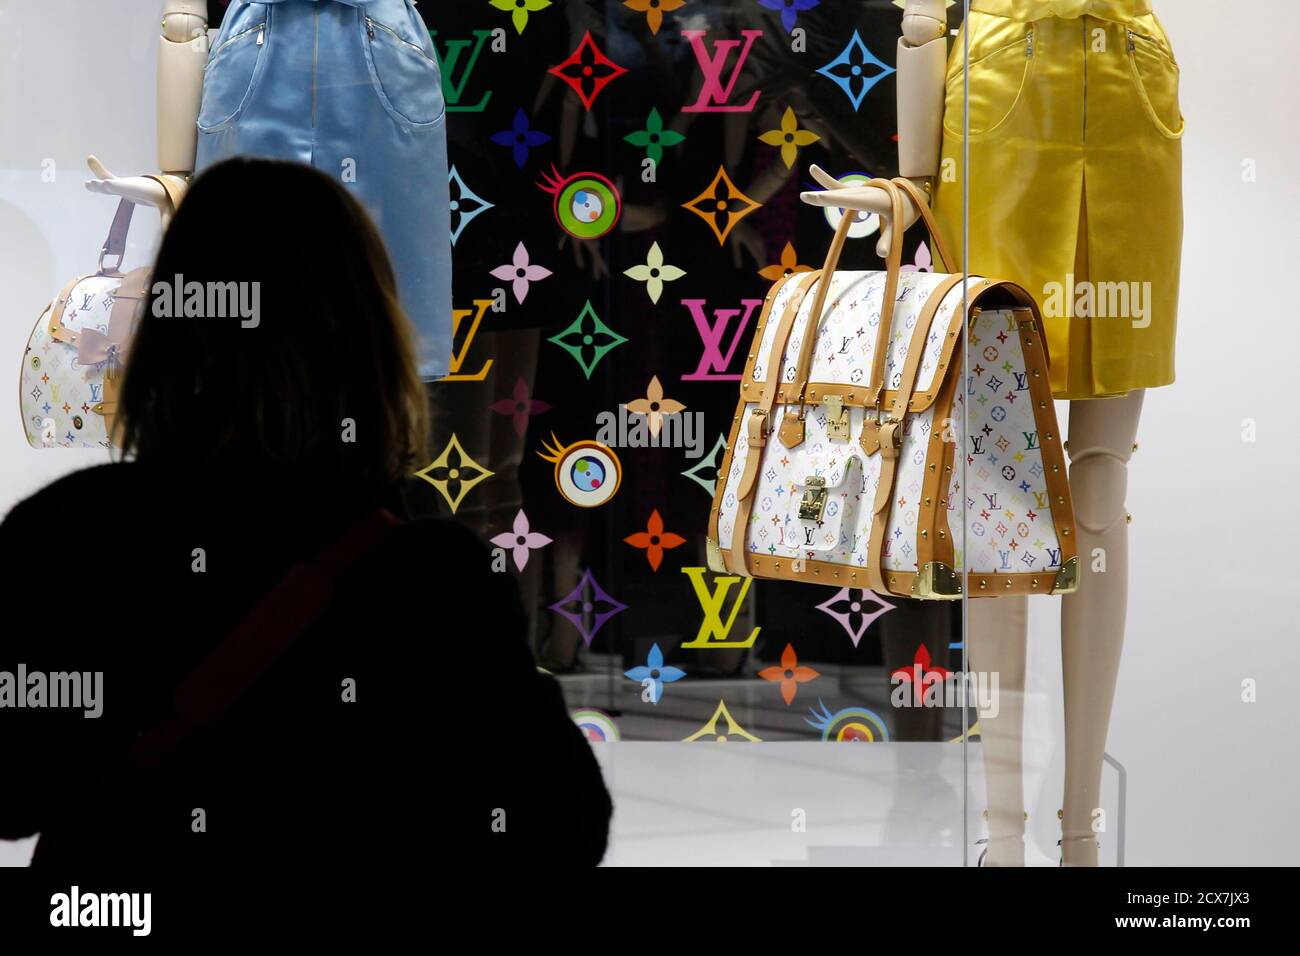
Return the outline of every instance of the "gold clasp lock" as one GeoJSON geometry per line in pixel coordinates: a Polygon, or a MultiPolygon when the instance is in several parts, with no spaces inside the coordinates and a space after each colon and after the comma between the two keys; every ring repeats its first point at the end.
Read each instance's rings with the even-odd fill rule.
{"type": "Polygon", "coordinates": [[[848,442],[850,438],[850,423],[848,411],[843,407],[843,396],[835,394],[824,396],[823,403],[827,409],[827,433],[829,440],[837,442],[848,442]]]}
{"type": "Polygon", "coordinates": [[[799,509],[799,516],[801,520],[809,520],[822,523],[827,496],[825,477],[811,476],[805,480],[805,490],[802,497],[799,509]]]}

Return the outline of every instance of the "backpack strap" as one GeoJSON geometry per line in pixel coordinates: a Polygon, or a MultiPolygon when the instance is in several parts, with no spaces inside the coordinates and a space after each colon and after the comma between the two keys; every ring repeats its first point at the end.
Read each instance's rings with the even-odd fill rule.
{"type": "Polygon", "coordinates": [[[134,767],[155,766],[193,731],[214,723],[322,615],[334,595],[335,587],[344,574],[403,522],[386,509],[379,509],[348,530],[313,561],[294,566],[239,622],[177,687],[172,713],[141,735],[132,751],[134,767]]]}

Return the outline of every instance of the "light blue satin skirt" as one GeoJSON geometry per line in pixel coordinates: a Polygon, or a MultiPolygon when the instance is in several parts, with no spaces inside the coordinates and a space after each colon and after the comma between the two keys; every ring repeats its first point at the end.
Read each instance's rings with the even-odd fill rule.
{"type": "Polygon", "coordinates": [[[234,0],[209,53],[198,125],[198,171],[233,156],[258,156],[301,161],[337,178],[365,207],[377,223],[394,264],[402,306],[418,332],[420,374],[428,380],[447,374],[452,343],[450,222],[444,99],[431,39],[410,0],[234,0]]]}

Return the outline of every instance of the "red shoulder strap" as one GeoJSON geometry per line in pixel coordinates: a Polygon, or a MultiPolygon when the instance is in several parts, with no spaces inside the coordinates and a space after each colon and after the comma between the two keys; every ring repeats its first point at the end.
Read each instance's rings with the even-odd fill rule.
{"type": "Polygon", "coordinates": [[[174,712],[142,735],[132,753],[137,766],[156,764],[192,731],[212,723],[320,617],[333,596],[338,580],[402,521],[386,509],[379,509],[347,531],[312,562],[296,565],[256,604],[176,689],[174,712]]]}

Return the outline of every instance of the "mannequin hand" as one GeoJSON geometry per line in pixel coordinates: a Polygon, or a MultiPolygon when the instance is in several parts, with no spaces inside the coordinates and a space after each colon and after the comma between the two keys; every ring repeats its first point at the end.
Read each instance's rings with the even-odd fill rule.
{"type": "MultiPolygon", "coordinates": [[[[846,186],[815,164],[810,167],[810,173],[819,183],[826,186],[826,190],[801,192],[800,199],[808,204],[825,207],[836,207],[880,215],[880,226],[877,252],[883,259],[888,253],[894,224],[889,221],[891,205],[888,195],[880,188],[861,186],[846,186]]],[[[907,230],[920,216],[920,212],[905,193],[902,197],[903,215],[902,229],[907,230]]]]}
{"type": "MultiPolygon", "coordinates": [[[[143,176],[125,177],[118,177],[100,162],[96,156],[92,155],[88,159],[88,165],[95,178],[85,183],[87,189],[93,192],[109,195],[115,195],[137,203],[157,208],[164,222],[168,220],[172,212],[170,200],[162,186],[154,180],[143,176]]],[[[177,177],[169,177],[180,185],[182,191],[185,187],[185,182],[177,177]]]]}

